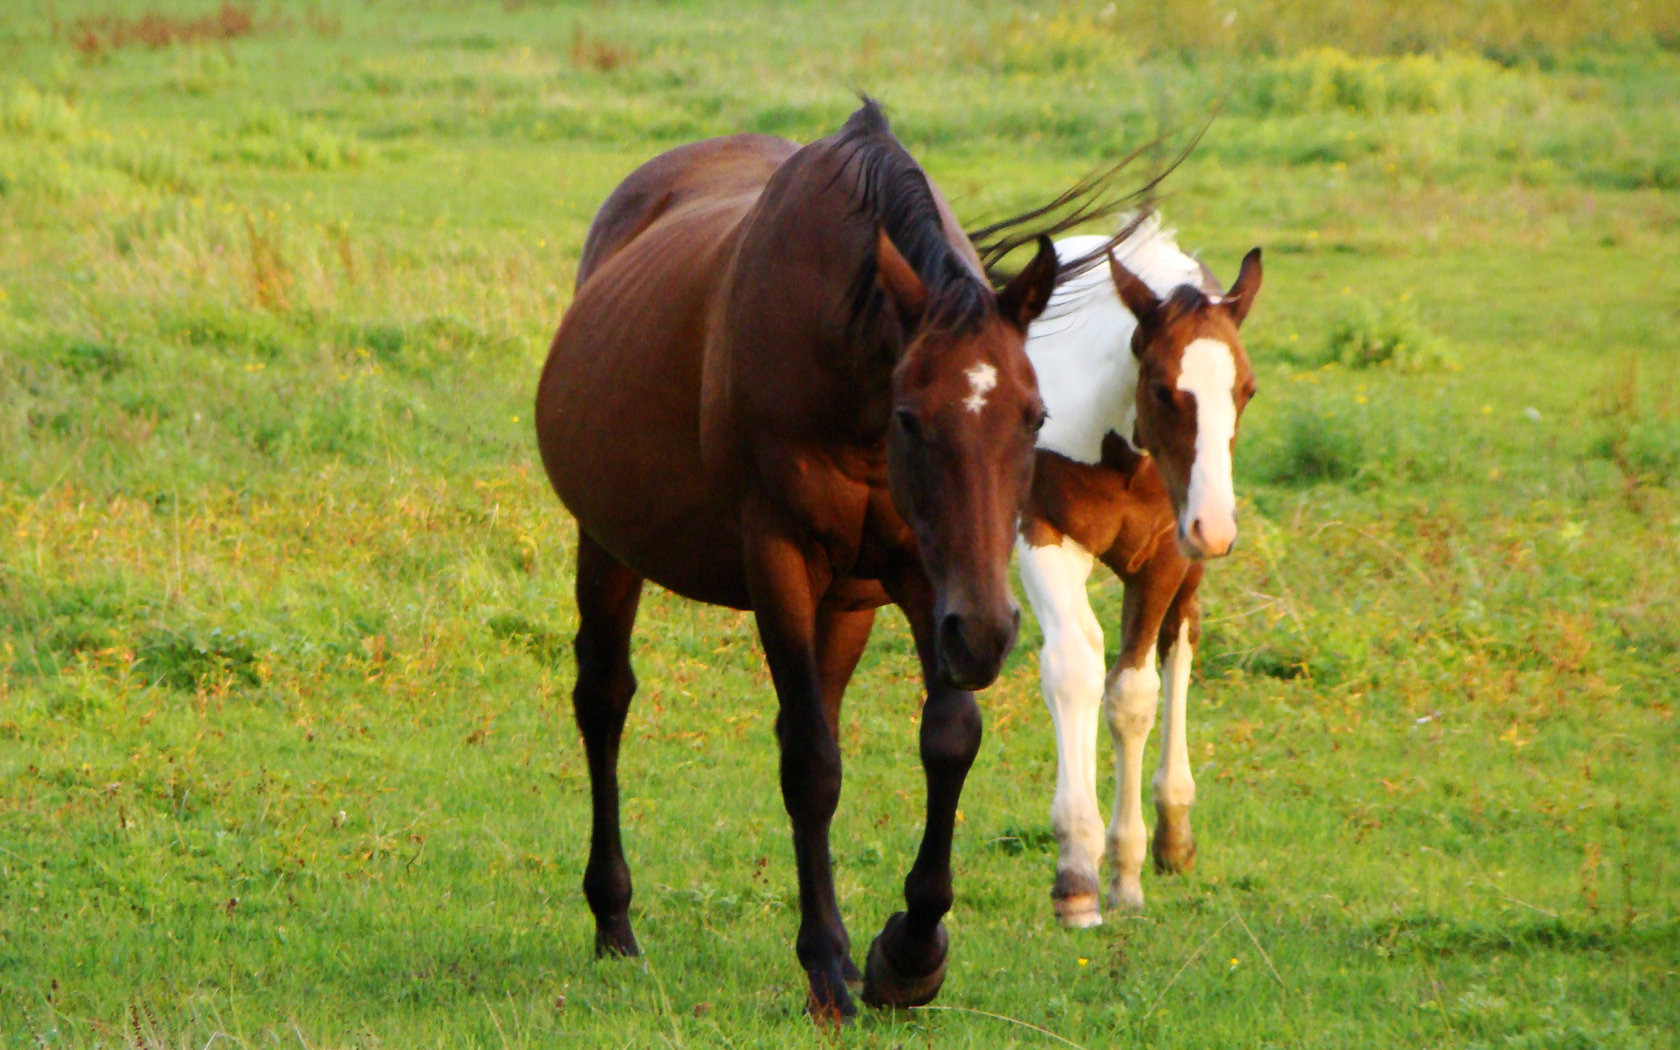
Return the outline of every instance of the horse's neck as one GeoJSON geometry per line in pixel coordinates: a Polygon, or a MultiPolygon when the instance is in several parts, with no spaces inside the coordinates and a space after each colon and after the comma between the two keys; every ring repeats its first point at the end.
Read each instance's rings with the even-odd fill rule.
{"type": "Polygon", "coordinates": [[[1043,317],[1032,328],[1027,348],[1049,416],[1038,440],[1038,446],[1085,464],[1100,462],[1104,437],[1111,432],[1129,443],[1133,428],[1138,367],[1129,345],[1137,323],[1115,295],[1104,268],[1100,284],[1079,280],[1059,290],[1043,317]]]}

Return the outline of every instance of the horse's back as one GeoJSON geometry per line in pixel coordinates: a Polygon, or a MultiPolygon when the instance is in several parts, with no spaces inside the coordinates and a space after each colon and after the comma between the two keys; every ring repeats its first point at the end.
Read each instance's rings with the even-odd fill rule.
{"type": "Polygon", "coordinates": [[[687,144],[663,153],[640,166],[619,184],[597,212],[587,236],[579,264],[576,284],[580,288],[605,260],[669,213],[697,201],[723,200],[744,194],[757,195],[775,169],[798,148],[793,142],[773,136],[742,134],[687,144]]]}
{"type": "Polygon", "coordinates": [[[750,212],[769,176],[795,146],[767,136],[736,136],[682,146],[642,165],[611,195],[592,225],[580,270],[578,289],[552,344],[538,391],[536,421],[545,467],[559,495],[585,532],[627,565],[671,590],[706,602],[742,607],[747,601],[741,565],[726,553],[741,549],[735,515],[708,483],[699,452],[700,397],[705,337],[744,216],[750,212]]]}

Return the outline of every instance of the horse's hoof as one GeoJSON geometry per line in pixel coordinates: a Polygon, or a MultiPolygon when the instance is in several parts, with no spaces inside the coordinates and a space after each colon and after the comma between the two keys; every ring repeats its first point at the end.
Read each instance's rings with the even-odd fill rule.
{"type": "Polygon", "coordinates": [[[1175,813],[1158,806],[1158,821],[1150,843],[1155,870],[1162,874],[1181,874],[1189,872],[1193,868],[1197,853],[1197,844],[1190,829],[1187,810],[1183,808],[1175,813]]]}
{"type": "Polygon", "coordinates": [[[818,1027],[839,1027],[850,1023],[858,1012],[845,986],[820,990],[813,984],[809,990],[806,1005],[806,1013],[818,1027]]]}
{"type": "Polygon", "coordinates": [[[1075,929],[1082,929],[1100,926],[1102,922],[1097,893],[1093,891],[1064,897],[1057,897],[1052,900],[1058,922],[1065,927],[1075,929]]]}
{"type": "Polygon", "coordinates": [[[1098,904],[1098,887],[1095,872],[1084,872],[1074,869],[1059,870],[1051,891],[1053,906],[1058,920],[1063,926],[1071,928],[1087,928],[1100,925],[1102,920],[1098,904]]]}
{"type": "Polygon", "coordinates": [[[1116,880],[1109,890],[1106,903],[1109,908],[1135,915],[1142,914],[1144,910],[1144,898],[1140,881],[1134,878],[1128,882],[1116,880]]]}
{"type": "Polygon", "coordinates": [[[948,936],[942,923],[937,926],[930,950],[923,953],[929,957],[919,964],[902,958],[892,945],[902,943],[905,914],[901,912],[893,915],[871,945],[866,962],[862,998],[871,1008],[894,1007],[904,1008],[925,1005],[937,996],[945,977],[948,945],[948,936]]]}
{"type": "Polygon", "coordinates": [[[598,925],[595,940],[595,954],[598,959],[616,957],[636,957],[641,954],[635,937],[627,920],[623,922],[606,925],[598,925]]]}
{"type": "Polygon", "coordinates": [[[1156,871],[1161,874],[1186,874],[1194,867],[1197,854],[1197,847],[1194,838],[1176,841],[1158,836],[1152,842],[1152,854],[1156,871]]]}

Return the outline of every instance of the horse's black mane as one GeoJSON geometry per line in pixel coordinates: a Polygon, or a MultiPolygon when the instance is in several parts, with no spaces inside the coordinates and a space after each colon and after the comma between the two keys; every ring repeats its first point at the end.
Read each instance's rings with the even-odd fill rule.
{"type": "MultiPolygon", "coordinates": [[[[948,240],[929,180],[914,159],[893,136],[883,110],[876,101],[864,95],[861,106],[834,137],[833,146],[843,159],[842,172],[854,179],[854,195],[860,214],[881,228],[926,286],[928,297],[923,319],[931,325],[960,332],[975,326],[995,310],[995,298],[988,283],[948,240]]],[[[880,324],[887,301],[878,284],[874,237],[848,292],[847,305],[855,330],[872,331],[880,324]]]]}

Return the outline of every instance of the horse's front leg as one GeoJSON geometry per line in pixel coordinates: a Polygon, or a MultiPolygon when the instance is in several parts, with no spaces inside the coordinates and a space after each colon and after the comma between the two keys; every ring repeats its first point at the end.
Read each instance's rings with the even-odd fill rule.
{"type": "Polygon", "coordinates": [[[1040,656],[1042,691],[1053,722],[1057,752],[1057,782],[1050,816],[1059,851],[1056,876],[1051,894],[1056,916],[1066,926],[1082,928],[1101,924],[1097,872],[1103,849],[1103,825],[1098,808],[1095,781],[1098,717],[1103,693],[1104,663],[1102,631],[1090,607],[1086,588],[1094,558],[1069,539],[1054,545],[1032,546],[1023,540],[1017,543],[1022,584],[1045,638],[1040,656]]]}
{"type": "Polygon", "coordinates": [[[954,901],[951,857],[956,811],[966,776],[977,754],[982,736],[981,716],[973,693],[941,684],[938,677],[932,593],[918,572],[915,581],[895,587],[893,597],[905,611],[916,641],[927,690],[920,727],[919,748],[926,781],[926,821],[919,851],[905,882],[906,909],[891,916],[871,946],[866,963],[863,997],[868,1005],[907,1007],[927,1004],[937,995],[945,976],[948,940],[942,920],[954,901]]]}
{"type": "Polygon", "coordinates": [[[1161,624],[1185,570],[1181,560],[1175,564],[1147,563],[1141,572],[1125,575],[1126,592],[1123,604],[1121,651],[1109,673],[1104,699],[1104,711],[1118,762],[1115,798],[1108,835],[1108,851],[1112,872],[1107,904],[1136,914],[1144,909],[1141,874],[1148,843],[1141,801],[1143,753],[1160,701],[1161,677],[1156,665],[1155,644],[1161,624]]]}
{"type": "Polygon", "coordinates": [[[780,780],[784,803],[792,823],[801,917],[795,949],[809,981],[807,1008],[815,1019],[838,1020],[856,1013],[845,979],[857,974],[848,957],[848,943],[835,896],[828,834],[841,789],[841,754],[830,719],[825,714],[817,645],[817,596],[810,564],[798,546],[781,534],[762,529],[749,532],[747,555],[748,581],[757,624],[779,702],[776,730],[781,752],[780,780]]]}
{"type": "Polygon", "coordinates": [[[1152,783],[1158,819],[1150,846],[1156,869],[1165,873],[1182,873],[1194,866],[1196,845],[1189,820],[1196,790],[1188,756],[1187,735],[1187,697],[1195,648],[1200,636],[1200,614],[1196,591],[1203,572],[1199,564],[1192,567],[1162,624],[1157,647],[1161,654],[1165,688],[1159,764],[1152,783]]]}

